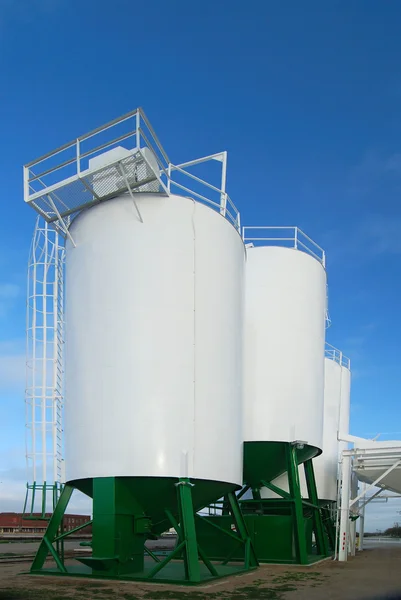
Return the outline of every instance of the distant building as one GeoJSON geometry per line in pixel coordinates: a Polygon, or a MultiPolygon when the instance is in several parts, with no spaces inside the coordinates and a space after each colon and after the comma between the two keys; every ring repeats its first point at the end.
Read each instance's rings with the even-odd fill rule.
{"type": "MultiPolygon", "coordinates": [[[[2,512],[4,513],[0,513],[0,534],[22,534],[29,535],[44,534],[48,524],[48,520],[43,520],[38,517],[42,516],[38,513],[33,515],[39,518],[36,520],[32,518],[24,519],[22,513],[2,512]]],[[[70,531],[83,524],[91,520],[89,515],[64,514],[64,531],[70,531]]],[[[90,525],[78,531],[79,535],[91,534],[91,525],[90,525]]],[[[50,517],[52,513],[46,513],[46,517],[50,517]]]]}

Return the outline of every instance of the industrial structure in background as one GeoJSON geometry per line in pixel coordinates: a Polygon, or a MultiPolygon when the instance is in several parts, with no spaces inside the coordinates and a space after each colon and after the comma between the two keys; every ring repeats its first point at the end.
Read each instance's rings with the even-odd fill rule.
{"type": "Polygon", "coordinates": [[[357,500],[357,484],[351,485],[351,467],[339,479],[339,460],[349,452],[350,363],[341,352],[325,344],[325,326],[328,322],[325,252],[297,227],[241,227],[240,216],[226,191],[227,153],[222,152],[180,164],[172,164],[141,108],[134,111],[24,166],[24,198],[39,214],[30,261],[29,324],[31,383],[27,386],[28,428],[27,458],[32,468],[24,513],[33,516],[39,493],[42,517],[46,519],[47,501],[56,505],[30,572],[172,582],[194,584],[257,567],[259,562],[310,563],[343,552],[343,527],[346,550],[354,536],[347,493],[357,500]],[[63,517],[74,488],[93,498],[92,555],[78,558],[80,565],[66,566],[58,546],[72,531],[63,531],[63,517]],[[177,532],[177,547],[162,560],[145,546],[145,541],[171,528],[177,532]],[[339,494],[342,498],[340,545],[338,550],[339,494]],[[49,552],[57,567],[43,568],[49,552]]]}
{"type": "MultiPolygon", "coordinates": [[[[47,527],[47,521],[50,520],[52,513],[45,513],[45,515],[41,512],[32,515],[28,518],[22,513],[9,513],[5,512],[0,514],[0,536],[2,540],[12,540],[21,539],[25,540],[30,538],[37,539],[41,537],[45,534],[47,527]]],[[[90,516],[73,514],[69,514],[64,517],[63,523],[64,531],[68,531],[75,530],[77,526],[84,525],[90,521],[90,516]]],[[[79,530],[79,535],[87,536],[91,534],[91,525],[79,530]]]]}

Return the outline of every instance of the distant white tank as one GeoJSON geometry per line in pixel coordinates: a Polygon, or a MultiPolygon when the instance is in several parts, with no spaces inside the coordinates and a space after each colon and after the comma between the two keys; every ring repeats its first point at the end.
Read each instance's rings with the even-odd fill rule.
{"type": "Polygon", "coordinates": [[[333,501],[337,501],[337,487],[339,463],[342,450],[347,447],[347,442],[339,442],[338,433],[349,434],[350,400],[350,361],[339,350],[326,343],[325,372],[324,413],[323,454],[315,459],[314,466],[319,498],[333,501]]]}
{"type": "MultiPolygon", "coordinates": [[[[343,359],[341,378],[341,402],[339,420],[339,428],[340,434],[349,434],[350,420],[350,404],[351,382],[351,378],[350,363],[349,359],[343,359]]],[[[342,452],[342,451],[348,449],[349,445],[347,442],[340,442],[339,447],[340,457],[342,452]]]]}
{"type": "Polygon", "coordinates": [[[339,444],[338,437],[341,396],[341,389],[342,369],[341,365],[333,359],[325,357],[325,377],[324,410],[323,447],[323,454],[315,459],[314,465],[316,481],[319,498],[334,501],[337,499],[337,486],[339,451],[339,444]]]}
{"type": "Polygon", "coordinates": [[[244,398],[244,441],[269,441],[290,442],[299,440],[318,449],[322,449],[323,433],[324,349],[326,309],[326,273],[322,261],[307,253],[296,249],[272,246],[258,246],[247,248],[246,283],[244,398]]]}
{"type": "MultiPolygon", "coordinates": [[[[323,447],[323,453],[314,459],[314,470],[319,499],[333,501],[337,501],[337,486],[339,462],[340,444],[338,440],[338,433],[339,429],[342,385],[342,380],[347,376],[343,374],[343,370],[350,372],[341,365],[341,352],[326,344],[326,353],[324,371],[325,380],[324,389],[323,447]]],[[[277,486],[288,492],[287,476],[283,475],[272,482],[277,486]]],[[[304,474],[300,473],[301,491],[303,498],[308,496],[304,474]]],[[[276,497],[278,496],[269,490],[263,490],[263,497],[276,497]]],[[[346,428],[343,433],[348,433],[348,423],[343,423],[346,428]]],[[[342,414],[345,421],[346,408],[342,414]]]]}
{"type": "Polygon", "coordinates": [[[65,433],[67,480],[104,477],[186,477],[242,484],[241,379],[242,353],[243,277],[245,258],[244,244],[237,230],[219,212],[185,197],[174,195],[135,193],[135,199],[142,223],[130,196],[123,195],[84,211],[71,223],[70,232],[76,246],[66,240],[66,382],[65,433]]]}

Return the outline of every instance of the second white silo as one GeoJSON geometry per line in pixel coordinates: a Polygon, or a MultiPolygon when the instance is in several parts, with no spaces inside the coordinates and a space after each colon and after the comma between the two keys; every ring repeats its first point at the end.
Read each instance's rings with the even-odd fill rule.
{"type": "Polygon", "coordinates": [[[312,559],[312,530],[316,540],[316,555],[327,556],[328,551],[319,509],[311,459],[321,453],[323,442],[324,363],[325,330],[327,309],[325,260],[324,252],[311,240],[296,228],[262,228],[262,236],[256,236],[245,228],[244,234],[247,250],[245,285],[244,403],[244,493],[243,510],[252,523],[255,538],[260,548],[258,559],[263,562],[282,562],[308,564],[312,559]],[[298,465],[305,462],[305,475],[308,488],[309,508],[305,507],[302,497],[298,465]],[[253,494],[250,500],[248,487],[253,494]]]}
{"type": "MultiPolygon", "coordinates": [[[[266,244],[247,248],[245,308],[244,440],[247,445],[259,442],[302,442],[304,446],[303,453],[310,458],[321,452],[323,437],[324,351],[326,305],[326,274],[323,259],[297,248],[273,246],[270,241],[266,244]]],[[[269,470],[272,476],[278,476],[284,469],[283,463],[276,460],[269,470]]],[[[245,481],[247,477],[247,465],[245,465],[245,481]]]]}
{"type": "Polygon", "coordinates": [[[325,359],[324,419],[323,438],[323,454],[316,459],[315,464],[316,481],[320,500],[337,501],[338,468],[342,450],[347,447],[347,442],[339,442],[339,434],[348,434],[349,430],[350,400],[350,361],[341,351],[326,343],[325,359]]]}
{"type": "Polygon", "coordinates": [[[341,386],[342,368],[340,363],[337,359],[337,354],[334,348],[326,348],[325,365],[324,411],[323,444],[323,454],[316,459],[315,464],[315,472],[317,485],[319,494],[319,498],[334,501],[337,499],[337,485],[339,444],[338,439],[339,419],[341,399],[341,386]]]}

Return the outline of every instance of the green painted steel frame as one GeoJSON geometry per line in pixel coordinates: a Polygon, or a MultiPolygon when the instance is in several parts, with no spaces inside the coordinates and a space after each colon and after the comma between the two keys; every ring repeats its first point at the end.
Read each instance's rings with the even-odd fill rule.
{"type": "Polygon", "coordinates": [[[58,482],[51,484],[46,483],[48,482],[38,483],[35,480],[32,484],[26,483],[26,493],[23,510],[23,518],[26,520],[48,520],[51,518],[46,515],[46,509],[47,493],[52,492],[52,511],[54,511],[58,501],[59,496],[62,490],[62,485],[58,482]],[[38,493],[41,494],[41,514],[34,513],[35,503],[38,493]],[[31,492],[30,509],[28,512],[27,510],[30,492],[31,492]]]}
{"type": "Polygon", "coordinates": [[[58,567],[63,573],[65,572],[64,561],[62,561],[60,556],[53,547],[53,542],[55,542],[67,507],[74,489],[70,485],[65,485],[61,493],[59,500],[53,513],[49,521],[48,527],[39,547],[31,567],[31,572],[41,570],[50,551],[54,558],[55,553],[59,559],[55,560],[58,567]],[[60,565],[63,567],[60,569],[60,565]]]}
{"type": "Polygon", "coordinates": [[[305,477],[307,486],[309,500],[310,500],[313,506],[313,520],[316,543],[317,549],[317,553],[324,556],[329,556],[330,552],[328,546],[327,539],[324,532],[323,516],[320,508],[316,483],[312,460],[304,462],[305,477]]]}
{"type": "Polygon", "coordinates": [[[327,506],[322,506],[319,511],[321,512],[323,525],[327,535],[329,543],[329,549],[332,553],[335,551],[336,539],[336,527],[335,520],[332,516],[332,505],[336,503],[332,502],[327,506]]]}
{"type": "Polygon", "coordinates": [[[292,512],[294,527],[295,547],[298,564],[308,564],[308,556],[304,525],[304,518],[298,468],[297,451],[296,446],[288,443],[286,447],[287,458],[289,490],[292,501],[292,512]]]}
{"type": "MultiPolygon", "coordinates": [[[[170,510],[166,509],[165,513],[172,527],[177,531],[178,543],[175,549],[165,558],[161,560],[153,553],[143,545],[143,549],[156,563],[154,567],[146,573],[130,574],[129,578],[133,580],[151,580],[170,563],[173,559],[182,558],[184,564],[185,580],[169,580],[173,583],[188,584],[198,584],[203,580],[201,575],[199,557],[210,574],[211,578],[226,576],[228,572],[220,573],[216,567],[209,559],[197,541],[195,518],[204,518],[194,512],[191,489],[193,485],[188,478],[181,478],[176,484],[179,515],[177,520],[170,510]]],[[[70,574],[64,564],[64,558],[52,545],[59,542],[69,535],[92,523],[92,520],[66,533],[60,532],[62,520],[75,487],[65,484],[54,512],[50,519],[48,527],[32,564],[30,572],[36,574],[47,573],[42,569],[49,554],[53,557],[58,569],[58,574],[66,575],[70,574]]],[[[257,567],[258,563],[254,549],[235,493],[231,492],[226,497],[231,515],[235,524],[237,535],[222,529],[219,533],[234,536],[238,543],[244,545],[245,555],[243,568],[237,568],[235,572],[243,572],[257,567]]],[[[124,574],[114,573],[106,573],[104,578],[125,579],[124,574]]],[[[90,558],[80,560],[85,564],[90,564],[90,558]]],[[[97,559],[105,562],[115,560],[111,557],[107,559],[97,559]]],[[[222,564],[227,564],[231,557],[226,557],[222,564]]],[[[96,577],[103,577],[96,569],[96,577]]]]}
{"type": "Polygon", "coordinates": [[[313,531],[315,535],[317,554],[323,558],[331,555],[328,545],[329,540],[331,545],[332,532],[329,531],[329,524],[325,524],[323,517],[324,510],[320,506],[315,478],[312,457],[303,462],[308,493],[308,500],[302,499],[299,476],[299,466],[300,460],[296,443],[286,443],[285,447],[289,492],[284,490],[264,479],[260,479],[259,485],[252,488],[253,501],[244,501],[250,506],[254,505],[259,507],[268,506],[269,500],[261,498],[260,489],[266,487],[286,500],[290,500],[295,546],[296,563],[303,565],[311,564],[311,558],[308,552],[305,531],[304,505],[311,509],[313,522],[313,531]]]}

